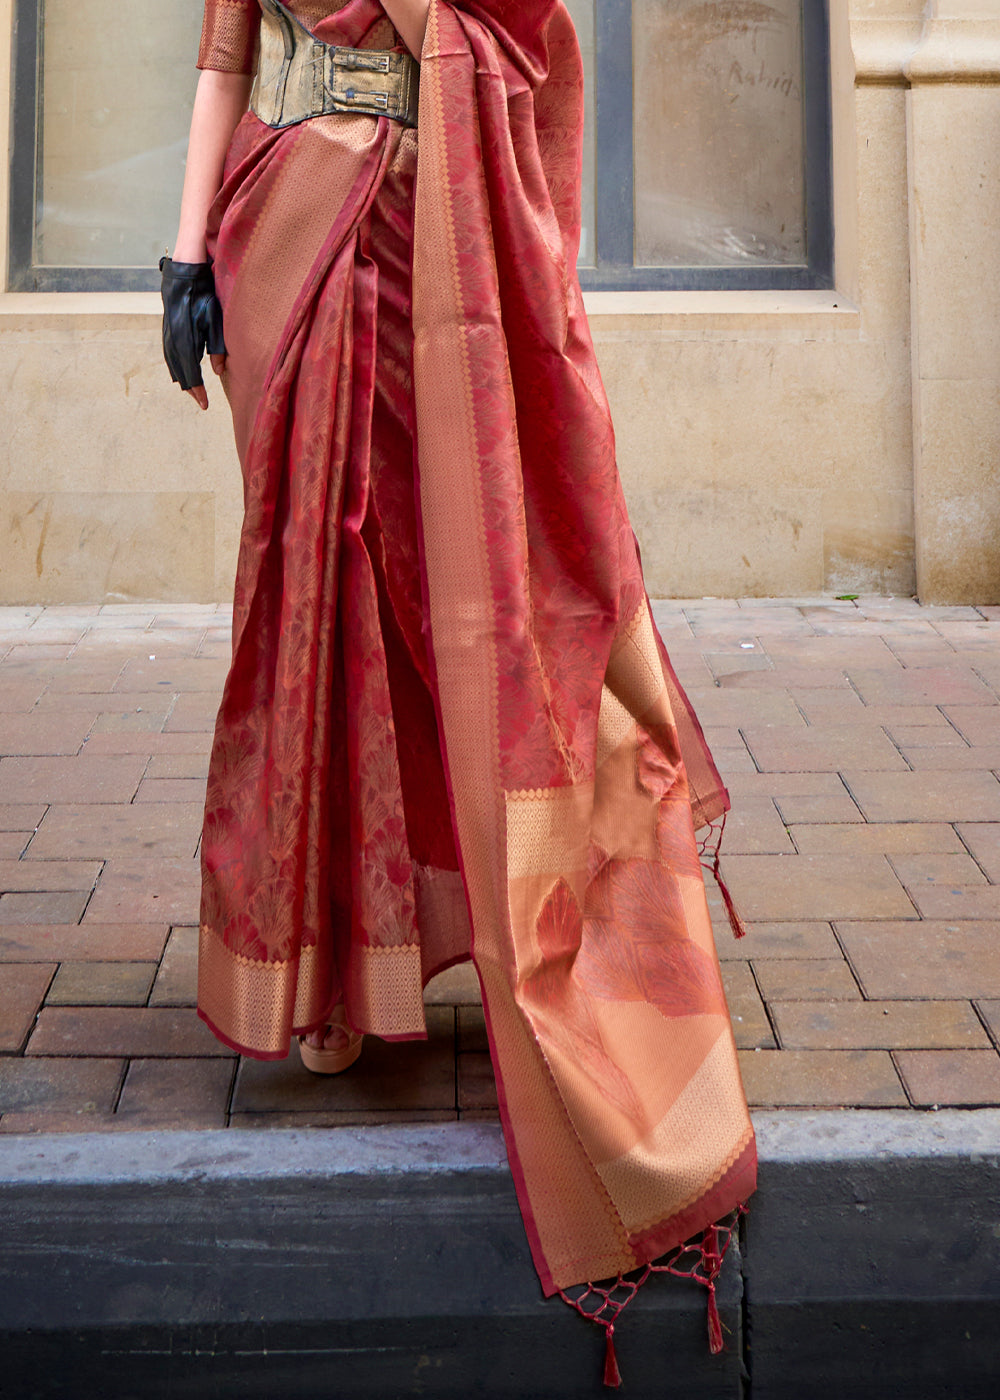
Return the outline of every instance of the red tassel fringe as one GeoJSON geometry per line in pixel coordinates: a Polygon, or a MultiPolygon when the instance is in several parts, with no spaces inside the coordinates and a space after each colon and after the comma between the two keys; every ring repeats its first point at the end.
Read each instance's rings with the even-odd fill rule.
{"type": "Polygon", "coordinates": [[[721,1323],[716,1300],[716,1292],[714,1284],[709,1284],[707,1306],[707,1311],[709,1346],[710,1353],[714,1355],[720,1354],[724,1349],[721,1323]]]}
{"type": "Polygon", "coordinates": [[[622,1381],[618,1365],[614,1341],[614,1324],[608,1324],[606,1328],[606,1348],[603,1381],[604,1386],[608,1388],[620,1388],[622,1381]]]}
{"type": "Polygon", "coordinates": [[[723,1349],[722,1329],[716,1299],[716,1280],[721,1269],[725,1251],[719,1250],[719,1229],[713,1226],[705,1230],[702,1245],[702,1264],[705,1274],[705,1284],[708,1290],[707,1301],[707,1316],[709,1347],[711,1354],[719,1354],[723,1349]]]}
{"type": "Polygon", "coordinates": [[[746,935],[746,927],[737,909],[720,871],[721,846],[726,820],[725,812],[720,821],[712,823],[707,834],[699,843],[699,852],[702,864],[713,876],[721,894],[734,937],[738,939],[746,935]]]}
{"type": "Polygon", "coordinates": [[[741,1204],[725,1222],[707,1227],[699,1241],[683,1245],[671,1253],[661,1265],[646,1264],[637,1278],[629,1279],[622,1275],[605,1285],[587,1283],[575,1297],[560,1289],[560,1297],[583,1317],[605,1328],[606,1345],[603,1382],[606,1388],[619,1388],[622,1382],[614,1340],[615,1324],[624,1309],[653,1273],[665,1273],[695,1281],[707,1289],[707,1306],[708,1345],[712,1355],[724,1351],[723,1331],[716,1298],[716,1282],[740,1218],[746,1213],[746,1206],[741,1204]]]}

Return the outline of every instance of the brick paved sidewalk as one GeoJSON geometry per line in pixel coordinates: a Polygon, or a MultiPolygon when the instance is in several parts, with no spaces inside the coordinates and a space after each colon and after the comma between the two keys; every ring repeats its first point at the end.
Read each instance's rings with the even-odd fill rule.
{"type": "MultiPolygon", "coordinates": [[[[1000,1105],[1000,608],[923,608],[908,599],[657,602],[656,618],[733,793],[723,868],[752,931],[735,944],[721,915],[718,938],[748,1093],[753,1107],[1000,1105]]],[[[475,981],[468,967],[455,969],[430,985],[427,1043],[387,1045],[370,1039],[357,1069],[330,1081],[306,1074],[295,1057],[275,1063],[239,1061],[200,1024],[193,1009],[198,885],[197,846],[210,735],[228,656],[228,615],[221,608],[133,606],[0,610],[0,1131],[337,1124],[492,1117],[496,1101],[475,981]]]]}

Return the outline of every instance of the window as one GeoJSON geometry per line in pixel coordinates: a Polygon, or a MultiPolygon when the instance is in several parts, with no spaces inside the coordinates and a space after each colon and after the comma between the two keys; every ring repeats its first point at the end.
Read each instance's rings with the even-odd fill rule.
{"type": "MultiPolygon", "coordinates": [[[[802,287],[832,285],[832,244],[827,3],[819,0],[567,0],[581,43],[586,71],[581,279],[586,288],[802,287]]],[[[13,290],[131,290],[157,287],[156,261],[175,233],[203,0],[17,0],[14,40],[15,92],[11,194],[10,283],[13,290]]]]}
{"type": "Polygon", "coordinates": [[[203,2],[196,0],[18,0],[14,34],[15,100],[11,178],[10,283],[12,290],[133,290],[159,287],[156,262],[175,235],[190,112],[197,75],[194,68],[203,2]]]}
{"type": "Polygon", "coordinates": [[[587,64],[587,104],[595,114],[593,130],[585,132],[584,229],[580,259],[581,279],[585,288],[782,288],[832,285],[832,241],[828,17],[825,0],[730,0],[725,5],[698,0],[570,0],[587,64]]]}

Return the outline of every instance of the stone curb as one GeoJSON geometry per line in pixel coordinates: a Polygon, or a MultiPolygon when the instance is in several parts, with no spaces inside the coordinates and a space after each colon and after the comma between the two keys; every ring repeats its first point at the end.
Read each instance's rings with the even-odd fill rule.
{"type": "MultiPolygon", "coordinates": [[[[188,1397],[453,1396],[599,1396],[603,1335],[537,1289],[499,1132],[492,1124],[446,1124],[433,1126],[14,1137],[0,1140],[0,1338],[4,1351],[4,1394],[14,1400],[97,1393],[111,1400],[188,1397]]],[[[714,1400],[840,1400],[906,1393],[908,1400],[993,1400],[1000,1363],[1000,1110],[844,1111],[757,1113],[762,1175],[741,1250],[734,1248],[719,1294],[729,1348],[720,1358],[707,1355],[702,1289],[659,1277],[638,1294],[615,1338],[628,1392],[635,1397],[674,1393],[714,1400]]]]}
{"type": "MultiPolygon", "coordinates": [[[[506,1155],[499,1125],[447,1123],[434,1125],[351,1127],[328,1129],[197,1130],[0,1136],[0,1191],[15,1185],[130,1183],[172,1181],[271,1179],[291,1176],[317,1178],[364,1173],[388,1174],[441,1173],[475,1168],[506,1169],[506,1155]],[[317,1159],[316,1140],[336,1143],[336,1155],[317,1159]]],[[[1000,1108],[927,1111],[886,1109],[792,1110],[753,1113],[761,1163],[805,1163],[870,1159],[996,1156],[1000,1151],[1000,1108]]]]}

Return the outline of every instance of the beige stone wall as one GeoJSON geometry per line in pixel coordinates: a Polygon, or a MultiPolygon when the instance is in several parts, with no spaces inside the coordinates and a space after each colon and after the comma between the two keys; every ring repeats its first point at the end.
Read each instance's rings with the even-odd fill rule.
{"type": "MultiPolygon", "coordinates": [[[[997,463],[1000,442],[1000,5],[997,0],[832,0],[837,286],[831,293],[598,293],[589,298],[594,334],[616,420],[622,472],[653,594],[799,594],[819,590],[909,592],[918,584],[927,601],[1000,602],[997,463]]],[[[206,601],[229,596],[240,514],[240,482],[221,393],[203,416],[169,384],[160,360],[156,298],[139,296],[0,296],[0,602],[71,602],[152,598],[206,601]]],[[[9,32],[10,0],[0,0],[0,36],[9,32]]],[[[0,199],[8,162],[0,159],[0,199]]]]}
{"type": "Polygon", "coordinates": [[[996,601],[1000,595],[1000,0],[939,0],[907,64],[913,321],[913,389],[918,586],[925,601],[996,601]]]}
{"type": "Polygon", "coordinates": [[[170,382],[161,359],[156,297],[145,295],[27,294],[0,298],[0,519],[2,602],[33,603],[162,600],[206,602],[229,597],[239,528],[241,481],[225,399],[217,385],[209,384],[212,406],[205,415],[170,382]]]}

